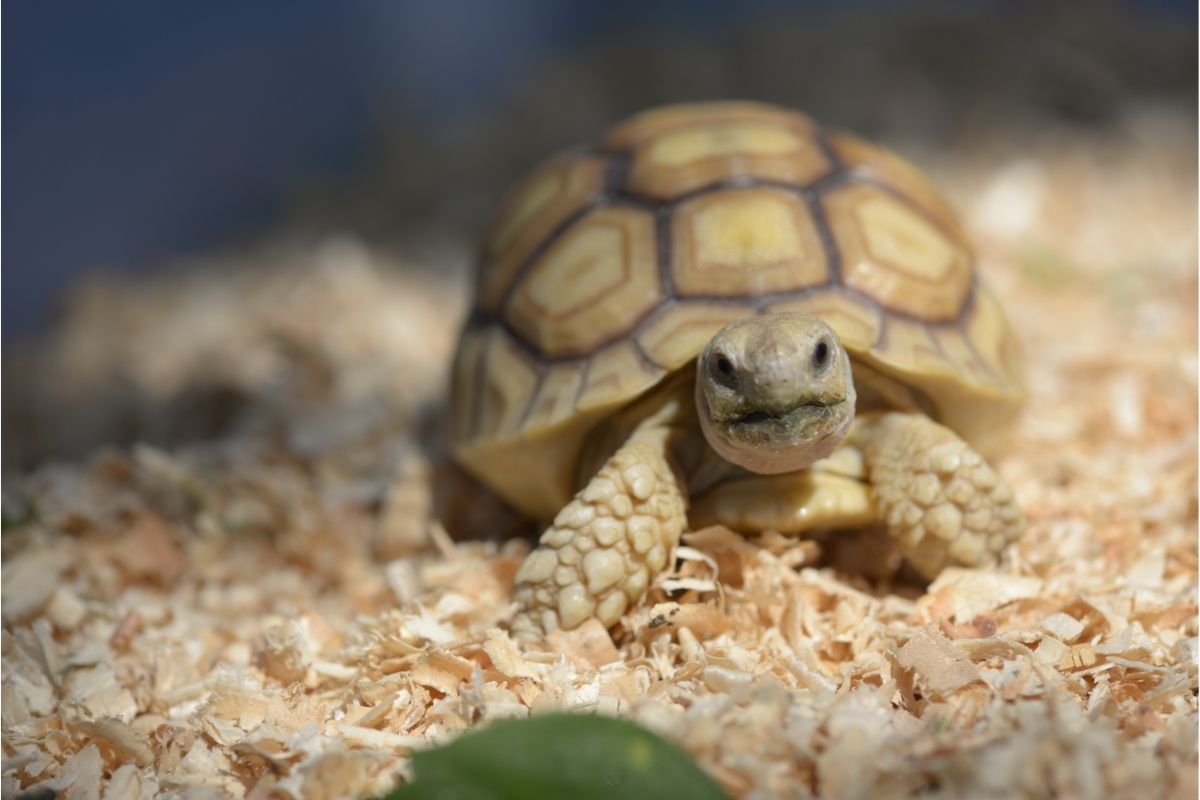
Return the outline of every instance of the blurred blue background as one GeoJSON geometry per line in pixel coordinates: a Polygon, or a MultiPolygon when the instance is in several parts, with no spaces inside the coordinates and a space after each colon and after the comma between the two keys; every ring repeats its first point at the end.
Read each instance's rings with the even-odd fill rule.
{"type": "MultiPolygon", "coordinates": [[[[29,333],[47,321],[53,298],[72,277],[93,268],[143,269],[255,232],[273,223],[296,191],[332,180],[352,181],[372,168],[390,130],[452,126],[482,107],[500,107],[513,87],[581,48],[634,32],[647,39],[663,32],[709,37],[717,48],[745,17],[804,13],[835,5],[864,12],[881,0],[783,2],[763,0],[646,3],[629,0],[508,0],[443,0],[425,3],[364,0],[168,4],[139,0],[119,3],[24,3],[8,5],[4,29],[3,328],[5,336],[29,333]]],[[[1138,5],[1189,28],[1194,43],[1196,2],[1158,0],[1138,5]]],[[[969,2],[1000,18],[1022,4],[969,2]]]]}

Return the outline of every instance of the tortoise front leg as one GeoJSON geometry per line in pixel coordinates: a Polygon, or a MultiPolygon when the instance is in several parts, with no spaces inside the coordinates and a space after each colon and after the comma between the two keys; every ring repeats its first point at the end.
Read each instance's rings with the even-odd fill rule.
{"type": "Polygon", "coordinates": [[[864,415],[852,428],[847,442],[861,450],[878,517],[883,520],[902,555],[923,575],[932,579],[946,566],[959,565],[972,567],[994,562],[1006,546],[1024,533],[1025,521],[1012,492],[980,454],[949,429],[920,414],[894,412],[864,415]]]}
{"type": "Polygon", "coordinates": [[[617,622],[628,606],[639,601],[652,580],[668,566],[686,521],[686,495],[667,459],[667,443],[671,433],[666,426],[652,425],[637,430],[558,515],[519,569],[512,595],[519,608],[511,628],[518,638],[533,638],[560,628],[571,629],[593,616],[609,627],[617,622]]]}

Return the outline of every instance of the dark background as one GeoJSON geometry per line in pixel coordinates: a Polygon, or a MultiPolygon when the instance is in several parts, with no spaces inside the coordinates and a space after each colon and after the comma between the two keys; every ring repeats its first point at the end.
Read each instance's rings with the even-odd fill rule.
{"type": "Polygon", "coordinates": [[[368,0],[164,4],[138,0],[119,3],[19,3],[5,8],[3,72],[3,330],[6,338],[32,333],[52,318],[53,299],[82,270],[161,270],[183,255],[276,229],[343,229],[416,250],[447,237],[469,240],[498,192],[544,151],[591,135],[622,114],[664,101],[726,96],[756,97],[804,107],[826,121],[929,146],[948,146],[982,126],[1019,126],[1051,108],[1062,125],[1104,125],[1127,98],[1196,105],[1196,4],[1187,0],[1144,2],[970,2],[948,3],[704,1],[648,3],[631,0],[441,0],[427,3],[368,0]]]}

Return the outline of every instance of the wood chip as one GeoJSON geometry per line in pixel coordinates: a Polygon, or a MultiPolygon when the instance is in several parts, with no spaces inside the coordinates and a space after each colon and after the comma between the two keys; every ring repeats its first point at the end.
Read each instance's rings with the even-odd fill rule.
{"type": "Polygon", "coordinates": [[[128,650],[134,638],[142,628],[143,618],[136,610],[129,611],[118,625],[109,639],[109,643],[113,650],[120,652],[128,650]]]}
{"type": "Polygon", "coordinates": [[[83,620],[87,613],[87,607],[74,592],[59,586],[54,592],[44,611],[46,617],[57,627],[68,630],[75,629],[83,620]]]}
{"type": "Polygon", "coordinates": [[[1097,664],[1097,654],[1090,644],[1084,643],[1071,646],[1070,650],[1059,663],[1058,668],[1063,671],[1089,668],[1097,664]]]}
{"type": "Polygon", "coordinates": [[[594,619],[590,619],[571,631],[558,630],[546,637],[547,641],[556,652],[594,668],[598,668],[618,660],[620,656],[614,645],[610,635],[603,625],[594,619]]]}
{"type": "Polygon", "coordinates": [[[1084,626],[1082,622],[1062,612],[1057,612],[1043,619],[1039,624],[1039,628],[1064,642],[1071,643],[1082,633],[1084,626]]]}
{"type": "Polygon", "coordinates": [[[20,621],[28,618],[43,607],[50,599],[58,587],[61,575],[72,562],[71,555],[63,548],[27,550],[5,561],[2,581],[4,589],[3,618],[7,621],[20,621]]]}
{"type": "Polygon", "coordinates": [[[921,629],[899,650],[898,659],[901,666],[914,671],[921,677],[925,686],[934,693],[946,693],[979,679],[979,674],[973,664],[962,655],[936,625],[930,624],[921,629]]]}
{"type": "Polygon", "coordinates": [[[1036,578],[953,568],[945,570],[930,586],[929,591],[933,602],[948,602],[953,621],[962,624],[1016,600],[1035,597],[1042,587],[1042,581],[1036,578]]]}
{"type": "Polygon", "coordinates": [[[1045,636],[1040,641],[1034,651],[1042,664],[1057,666],[1069,660],[1073,649],[1063,642],[1051,636],[1045,636]]]}
{"type": "Polygon", "coordinates": [[[417,684],[435,689],[447,695],[456,692],[459,684],[470,679],[474,666],[472,662],[453,654],[442,652],[433,652],[419,659],[411,670],[412,680],[417,684]]]}
{"type": "Polygon", "coordinates": [[[409,753],[414,749],[418,749],[427,744],[422,737],[402,735],[354,725],[338,724],[333,727],[332,734],[343,737],[350,743],[364,747],[392,750],[403,753],[409,753]]]}
{"type": "Polygon", "coordinates": [[[147,579],[169,585],[173,583],[183,567],[183,554],[171,535],[169,525],[156,513],[142,513],[137,516],[125,535],[108,548],[111,555],[131,577],[147,579]]]}
{"type": "Polygon", "coordinates": [[[104,789],[103,800],[126,800],[139,798],[144,796],[142,778],[137,767],[132,764],[122,764],[113,773],[104,789]]]}
{"type": "Polygon", "coordinates": [[[491,661],[494,668],[507,677],[518,678],[533,678],[539,673],[522,655],[516,644],[505,631],[498,629],[491,629],[486,635],[483,647],[491,661]]]}
{"type": "Polygon", "coordinates": [[[154,752],[146,736],[120,720],[108,716],[94,721],[82,721],[76,726],[89,735],[107,743],[123,760],[131,761],[141,768],[150,765],[154,759],[154,752]]]}

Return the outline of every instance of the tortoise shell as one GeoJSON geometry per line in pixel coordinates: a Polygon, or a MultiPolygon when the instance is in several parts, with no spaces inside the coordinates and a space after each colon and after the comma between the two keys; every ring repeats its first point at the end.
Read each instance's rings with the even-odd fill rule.
{"type": "Polygon", "coordinates": [[[451,427],[455,453],[467,468],[526,513],[546,519],[572,496],[578,452],[587,433],[599,420],[692,363],[719,328],[748,315],[796,310],[821,316],[835,329],[859,370],[899,381],[927,413],[970,439],[1011,419],[1022,397],[1017,346],[996,299],[981,286],[959,221],[939,191],[920,171],[890,152],[849,134],[821,129],[807,115],[761,103],[722,102],[671,106],[637,115],[612,129],[599,147],[560,154],[535,169],[503,202],[482,248],[475,307],[462,332],[453,372],[451,427]]]}

